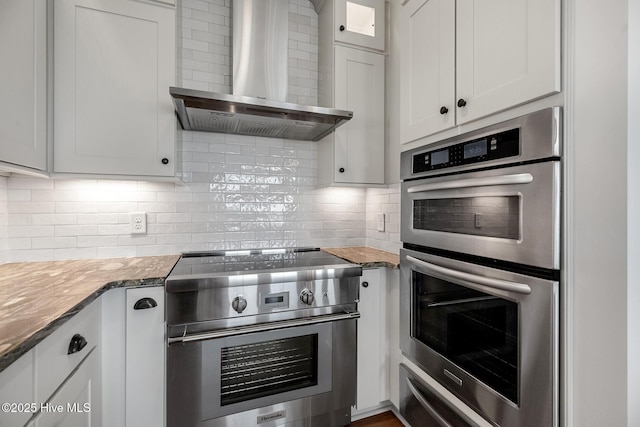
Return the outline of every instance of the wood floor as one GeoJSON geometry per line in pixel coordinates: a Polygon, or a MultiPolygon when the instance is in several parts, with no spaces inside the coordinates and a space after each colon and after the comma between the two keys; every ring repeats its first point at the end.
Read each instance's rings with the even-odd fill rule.
{"type": "Polygon", "coordinates": [[[362,419],[351,423],[349,427],[403,427],[403,425],[394,414],[390,411],[378,415],[362,419]]]}

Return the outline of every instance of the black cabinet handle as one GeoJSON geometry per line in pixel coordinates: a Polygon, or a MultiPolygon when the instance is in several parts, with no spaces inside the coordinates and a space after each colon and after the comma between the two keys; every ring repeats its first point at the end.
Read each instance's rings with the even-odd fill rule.
{"type": "Polygon", "coordinates": [[[134,310],[138,310],[147,309],[153,308],[157,306],[157,302],[152,298],[146,297],[137,301],[134,305],[134,310]]]}
{"type": "Polygon", "coordinates": [[[167,165],[169,163],[169,159],[167,158],[162,158],[161,162],[163,163],[161,164],[167,165]]]}
{"type": "Polygon", "coordinates": [[[461,108],[466,106],[467,104],[467,102],[463,99],[459,99],[457,103],[457,106],[461,108]]]}
{"type": "Polygon", "coordinates": [[[443,115],[448,113],[448,108],[447,108],[444,106],[442,106],[439,111],[440,111],[440,114],[443,115]]]}
{"type": "Polygon", "coordinates": [[[339,29],[341,32],[345,30],[345,26],[344,25],[340,25],[339,29]]]}
{"type": "Polygon", "coordinates": [[[345,169],[341,167],[340,169],[339,167],[339,172],[342,173],[346,172],[345,171],[345,169]]]}
{"type": "Polygon", "coordinates": [[[367,281],[363,281],[365,282],[362,282],[362,286],[365,288],[366,288],[370,285],[369,284],[367,281]]]}
{"type": "Polygon", "coordinates": [[[68,351],[68,355],[79,352],[87,345],[87,342],[85,338],[79,334],[75,334],[71,339],[69,344],[68,351]]]}

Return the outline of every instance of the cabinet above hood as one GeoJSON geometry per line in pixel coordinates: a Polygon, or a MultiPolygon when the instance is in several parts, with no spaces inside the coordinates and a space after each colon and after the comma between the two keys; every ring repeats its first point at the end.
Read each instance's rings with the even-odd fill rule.
{"type": "Polygon", "coordinates": [[[353,112],[320,107],[307,106],[244,96],[224,94],[173,87],[170,91],[180,123],[185,130],[291,139],[318,141],[337,127],[352,118],[353,112]]]}
{"type": "Polygon", "coordinates": [[[287,102],[289,58],[289,0],[234,0],[232,7],[233,48],[232,59],[233,64],[232,77],[233,95],[172,87],[170,91],[179,120],[185,130],[215,132],[244,135],[317,141],[353,117],[353,112],[323,107],[304,105],[287,102]]]}

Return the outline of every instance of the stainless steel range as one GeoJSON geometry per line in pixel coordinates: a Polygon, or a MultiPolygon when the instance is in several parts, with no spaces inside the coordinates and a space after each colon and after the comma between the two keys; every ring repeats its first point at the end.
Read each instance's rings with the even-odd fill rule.
{"type": "Polygon", "coordinates": [[[287,426],[341,426],[350,424],[350,407],[355,403],[356,361],[356,327],[359,278],[362,268],[314,248],[247,251],[185,253],[166,280],[167,332],[167,427],[213,427],[234,425],[287,426]]]}

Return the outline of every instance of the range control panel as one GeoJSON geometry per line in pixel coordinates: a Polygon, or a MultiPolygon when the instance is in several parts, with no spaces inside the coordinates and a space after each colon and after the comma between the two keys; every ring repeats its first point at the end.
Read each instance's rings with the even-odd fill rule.
{"type": "Polygon", "coordinates": [[[520,155],[520,129],[517,128],[476,139],[471,140],[435,150],[418,153],[413,155],[413,162],[412,172],[415,174],[429,171],[494,160],[514,156],[520,155]]]}

